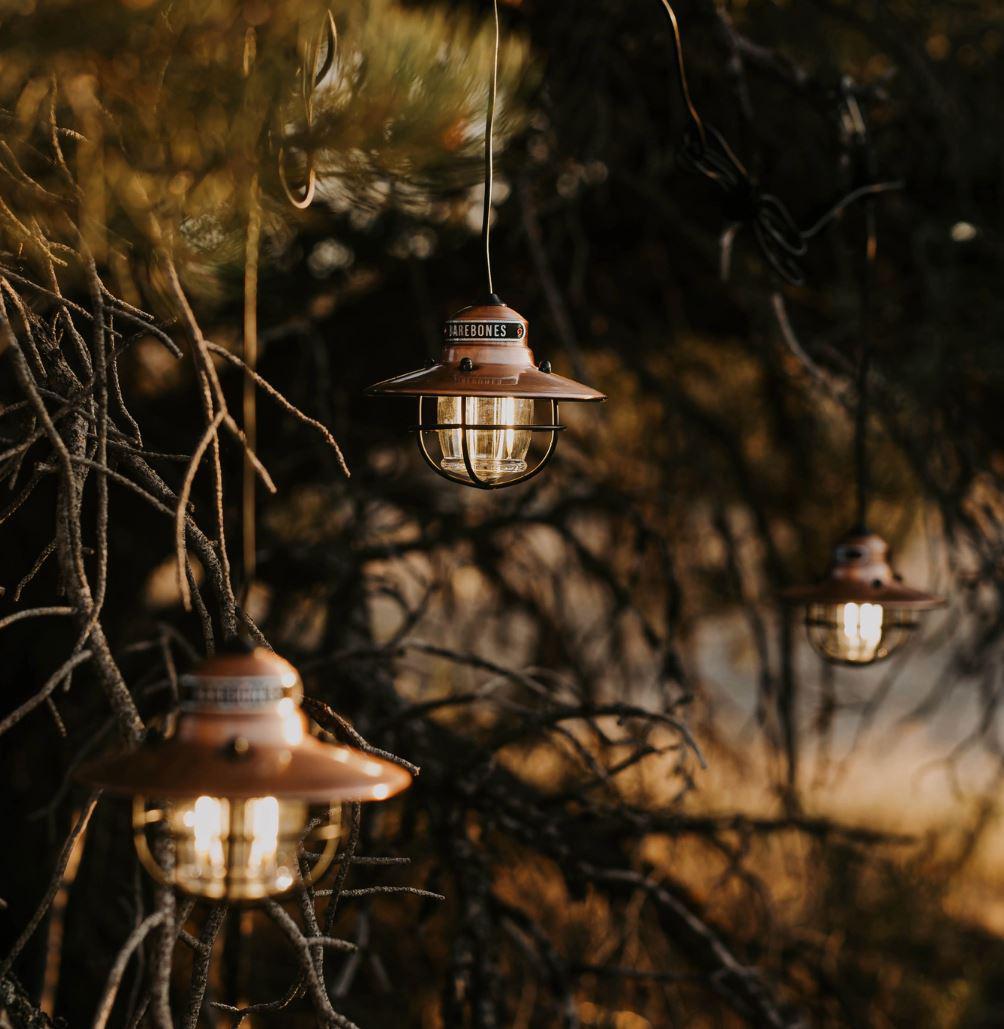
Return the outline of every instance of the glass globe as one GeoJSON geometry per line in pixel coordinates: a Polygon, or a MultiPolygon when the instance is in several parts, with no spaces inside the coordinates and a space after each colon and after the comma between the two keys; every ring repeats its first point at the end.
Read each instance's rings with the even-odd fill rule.
{"type": "Polygon", "coordinates": [[[157,803],[138,796],[134,802],[134,826],[141,858],[155,877],[196,896],[237,901],[257,900],[285,892],[299,882],[299,861],[302,856],[306,862],[308,881],[323,875],[333,858],[341,828],[340,807],[318,809],[302,801],[266,796],[250,798],[228,798],[203,795],[157,803]],[[153,838],[161,831],[170,845],[165,848],[158,846],[153,838]],[[319,839],[323,841],[319,852],[307,848],[308,843],[319,839]]]}
{"type": "Polygon", "coordinates": [[[917,611],[864,602],[848,602],[833,604],[809,604],[806,610],[806,623],[810,644],[826,660],[852,665],[865,665],[887,658],[904,644],[918,624],[917,611]]]}
{"type": "MultiPolygon", "coordinates": [[[[442,424],[459,424],[462,420],[471,425],[501,427],[466,429],[469,457],[475,473],[483,481],[492,482],[523,473],[527,470],[526,458],[532,435],[530,430],[517,427],[533,425],[534,400],[514,397],[467,397],[445,396],[437,399],[437,423],[442,424]],[[464,418],[460,418],[462,402],[464,418]]],[[[463,429],[439,429],[439,440],[442,453],[441,466],[445,471],[466,478],[470,478],[463,456],[463,429]]]]}

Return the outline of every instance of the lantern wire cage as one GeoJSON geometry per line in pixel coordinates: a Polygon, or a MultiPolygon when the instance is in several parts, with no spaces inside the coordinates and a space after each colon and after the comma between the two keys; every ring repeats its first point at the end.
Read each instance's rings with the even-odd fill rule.
{"type": "Polygon", "coordinates": [[[137,854],[145,870],[160,883],[206,899],[251,902],[286,893],[297,886],[310,886],[325,874],[337,853],[343,822],[341,805],[325,807],[269,795],[252,798],[221,797],[204,794],[194,797],[154,801],[137,794],[133,799],[133,834],[137,854]]]}
{"type": "Polygon", "coordinates": [[[426,396],[419,396],[419,423],[416,429],[420,453],[433,470],[454,482],[489,490],[525,482],[539,474],[551,459],[557,442],[557,434],[565,428],[558,420],[558,401],[547,401],[549,419],[538,423],[533,415],[540,401],[535,398],[499,397],[441,397],[436,399],[437,419],[446,419],[427,424],[424,417],[426,396]],[[532,443],[532,434],[545,432],[548,436],[543,454],[534,464],[528,465],[526,458],[532,443]],[[430,437],[435,439],[442,455],[438,463],[430,451],[430,437]]]}
{"type": "Polygon", "coordinates": [[[853,666],[873,663],[888,657],[906,643],[919,623],[919,613],[914,610],[890,607],[865,601],[859,602],[850,601],[843,604],[807,604],[805,622],[810,642],[814,650],[831,662],[853,666]]]}

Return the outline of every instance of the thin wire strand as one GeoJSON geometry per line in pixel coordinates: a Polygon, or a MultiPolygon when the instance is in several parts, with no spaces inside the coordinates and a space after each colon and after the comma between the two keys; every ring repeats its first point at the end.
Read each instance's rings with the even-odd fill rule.
{"type": "MultiPolygon", "coordinates": [[[[257,312],[261,233],[261,210],[258,175],[254,175],[249,186],[248,220],[245,253],[243,323],[243,359],[246,370],[243,386],[243,423],[245,443],[242,490],[242,548],[245,600],[256,573],[256,477],[259,473],[254,458],[257,446],[257,403],[256,374],[258,355],[258,335],[257,312]]],[[[304,56],[301,71],[301,89],[307,130],[313,125],[313,96],[315,90],[333,66],[337,51],[338,40],[337,25],[329,8],[326,13],[321,39],[304,56]],[[325,48],[323,61],[318,60],[322,41],[325,48]]],[[[298,197],[291,191],[285,175],[284,150],[280,146],[278,154],[279,177],[288,200],[298,209],[309,208],[314,196],[316,177],[312,153],[308,152],[307,180],[303,196],[298,197]]],[[[245,38],[243,73],[247,78],[254,68],[255,38],[252,30],[245,38]]],[[[496,65],[498,44],[496,39],[496,65]]],[[[496,11],[496,36],[498,31],[496,11]]]]}
{"type": "Polygon", "coordinates": [[[689,113],[690,119],[699,139],[701,148],[706,148],[707,144],[704,125],[692,100],[686,75],[683,52],[682,37],[676,13],[668,0],[661,0],[672,27],[676,60],[676,65],[681,92],[689,113]]]}
{"type": "Polygon", "coordinates": [[[490,230],[493,186],[493,127],[497,94],[500,41],[500,26],[498,0],[493,0],[493,8],[495,35],[493,60],[488,99],[485,134],[485,179],[482,234],[486,276],[489,296],[494,295],[490,245],[490,230]]]}

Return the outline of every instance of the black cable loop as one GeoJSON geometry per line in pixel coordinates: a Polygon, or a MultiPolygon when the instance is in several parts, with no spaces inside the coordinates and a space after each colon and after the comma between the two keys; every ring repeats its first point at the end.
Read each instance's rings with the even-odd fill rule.
{"type": "MultiPolygon", "coordinates": [[[[779,197],[763,190],[719,131],[702,120],[693,101],[686,75],[681,32],[676,14],[668,0],[660,0],[670,20],[679,82],[689,121],[680,152],[683,163],[715,184],[723,193],[722,207],[729,226],[722,235],[722,277],[727,278],[731,248],[738,230],[744,226],[750,226],[761,255],[770,268],[785,282],[797,286],[804,284],[801,261],[808,253],[808,242],[835,220],[845,208],[859,200],[902,187],[902,183],[869,181],[842,197],[807,229],[801,230],[790,210],[779,197]]],[[[845,97],[850,94],[845,80],[842,86],[845,97]]]]}
{"type": "Polygon", "coordinates": [[[287,177],[285,146],[280,144],[277,151],[277,168],[280,184],[287,199],[291,205],[300,210],[308,209],[313,201],[316,188],[317,176],[314,156],[309,139],[313,126],[313,108],[315,91],[333,66],[338,46],[337,26],[330,8],[326,13],[321,33],[317,41],[302,57],[300,69],[300,92],[303,105],[305,129],[308,140],[306,151],[306,178],[299,194],[291,187],[287,177]],[[318,59],[322,43],[324,47],[324,57],[318,66],[318,59]]]}

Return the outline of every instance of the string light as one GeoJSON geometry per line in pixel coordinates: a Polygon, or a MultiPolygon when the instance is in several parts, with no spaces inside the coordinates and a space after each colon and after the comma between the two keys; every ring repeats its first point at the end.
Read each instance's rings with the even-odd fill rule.
{"type": "MultiPolygon", "coordinates": [[[[242,647],[209,659],[181,683],[185,695],[171,733],[163,739],[152,735],[139,750],[97,761],[82,771],[80,778],[111,793],[132,795],[134,840],[143,865],[154,878],[196,896],[229,901],[253,901],[285,892],[298,884],[314,882],[330,867],[341,831],[342,803],[385,800],[410,785],[412,776],[399,766],[351,747],[327,745],[307,733],[307,719],[301,710],[302,686],[294,667],[267,649],[242,647]]],[[[249,452],[256,446],[257,293],[261,234],[261,218],[258,177],[250,179],[244,286],[244,429],[249,452]]],[[[337,43],[336,23],[328,11],[321,40],[304,54],[301,69],[301,89],[308,132],[313,120],[313,92],[333,64],[337,43]],[[326,57],[318,62],[322,42],[326,57]]],[[[249,453],[245,455],[242,507],[245,590],[249,590],[255,575],[255,507],[254,466],[249,453]]],[[[311,204],[317,176],[310,151],[302,194],[295,194],[286,180],[284,149],[278,148],[279,177],[289,202],[301,210],[311,204]]],[[[256,35],[250,29],[245,38],[243,67],[246,78],[254,69],[256,35]]]]}

